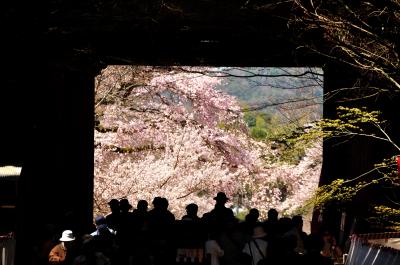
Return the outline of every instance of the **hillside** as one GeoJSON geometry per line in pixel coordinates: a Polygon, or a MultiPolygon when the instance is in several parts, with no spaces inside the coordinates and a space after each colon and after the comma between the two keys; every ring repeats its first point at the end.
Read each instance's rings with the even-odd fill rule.
{"type": "Polygon", "coordinates": [[[219,89],[237,98],[245,109],[267,113],[272,116],[276,115],[280,118],[282,122],[303,118],[305,122],[309,122],[321,119],[322,115],[323,89],[323,82],[322,69],[318,68],[222,68],[222,71],[229,75],[218,88],[219,89]]]}

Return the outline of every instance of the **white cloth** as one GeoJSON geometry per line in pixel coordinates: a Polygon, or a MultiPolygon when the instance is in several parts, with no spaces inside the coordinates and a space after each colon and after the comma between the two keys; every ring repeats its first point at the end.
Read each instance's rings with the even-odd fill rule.
{"type": "MultiPolygon", "coordinates": [[[[95,231],[89,234],[92,236],[98,236],[99,234],[99,230],[95,230],[95,231]]],[[[116,233],[117,232],[110,228],[107,229],[109,230],[111,234],[115,235],[116,233]]]]}
{"type": "Polygon", "coordinates": [[[260,239],[256,238],[258,239],[254,239],[245,244],[245,246],[243,250],[243,253],[245,253],[253,257],[253,263],[251,264],[257,264],[262,258],[267,256],[267,249],[268,243],[264,240],[260,239]],[[257,247],[254,241],[256,241],[260,251],[257,248],[257,247]],[[260,250],[262,252],[263,256],[261,255],[260,250]],[[250,253],[250,249],[251,247],[251,251],[250,253]]]}
{"type": "Polygon", "coordinates": [[[219,265],[219,257],[222,257],[224,254],[224,252],[219,245],[215,240],[207,240],[205,243],[205,251],[206,255],[209,254],[210,254],[211,259],[210,261],[210,265],[219,265]]]}

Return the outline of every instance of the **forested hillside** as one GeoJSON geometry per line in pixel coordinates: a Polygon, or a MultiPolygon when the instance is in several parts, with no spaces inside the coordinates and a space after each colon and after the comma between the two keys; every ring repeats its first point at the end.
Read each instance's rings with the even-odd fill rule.
{"type": "Polygon", "coordinates": [[[290,163],[298,163],[304,153],[302,148],[287,148],[291,146],[290,139],[294,138],[297,134],[303,133],[303,130],[322,118],[323,104],[323,74],[322,69],[318,68],[224,68],[220,69],[226,76],[223,83],[216,88],[219,89],[234,97],[239,101],[244,114],[244,119],[249,129],[249,133],[254,139],[270,141],[277,147],[280,146],[283,151],[280,158],[290,163]],[[285,143],[281,146],[277,143],[285,143]]]}

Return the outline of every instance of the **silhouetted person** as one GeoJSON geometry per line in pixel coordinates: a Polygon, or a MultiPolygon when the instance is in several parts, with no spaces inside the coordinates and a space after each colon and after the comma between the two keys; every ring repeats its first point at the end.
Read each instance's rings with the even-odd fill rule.
{"type": "Polygon", "coordinates": [[[267,216],[267,220],[264,221],[264,228],[268,235],[276,235],[278,232],[278,212],[276,209],[272,208],[268,211],[267,216]]]}
{"type": "Polygon", "coordinates": [[[143,212],[147,212],[148,208],[148,202],[145,200],[139,200],[137,204],[137,209],[134,210],[136,211],[143,212]]]}
{"type": "Polygon", "coordinates": [[[239,228],[238,224],[238,219],[232,218],[225,222],[223,227],[219,227],[218,231],[222,231],[218,237],[217,236],[217,241],[222,249],[224,250],[224,256],[220,257],[221,265],[244,265],[243,255],[242,251],[244,247],[248,240],[248,236],[243,233],[239,228]]]}
{"type": "Polygon", "coordinates": [[[48,262],[48,256],[51,250],[59,241],[59,236],[57,236],[56,230],[56,226],[53,224],[45,224],[44,227],[40,229],[41,233],[39,233],[37,239],[35,243],[36,246],[35,257],[36,255],[34,264],[47,264],[48,262]]]}
{"type": "Polygon", "coordinates": [[[97,249],[96,245],[96,241],[92,238],[88,238],[83,241],[81,248],[80,255],[76,257],[73,263],[73,265],[111,265],[111,263],[110,259],[97,249]]]}
{"type": "Polygon", "coordinates": [[[95,222],[96,230],[90,234],[94,241],[98,251],[104,254],[104,255],[112,260],[114,260],[116,255],[117,250],[116,237],[116,231],[113,230],[107,226],[106,220],[104,216],[100,215],[95,218],[95,222]]]}
{"type": "Polygon", "coordinates": [[[251,237],[253,235],[253,231],[254,227],[258,224],[259,212],[256,208],[251,208],[253,209],[250,209],[248,214],[245,216],[245,220],[241,223],[240,224],[242,231],[251,237]]]}
{"type": "Polygon", "coordinates": [[[328,257],[324,257],[321,252],[322,252],[324,244],[324,240],[321,236],[321,235],[316,234],[312,234],[307,237],[306,242],[307,253],[304,257],[305,262],[303,263],[305,264],[322,265],[332,265],[334,264],[334,260],[328,257]]]}
{"type": "Polygon", "coordinates": [[[303,220],[301,216],[293,216],[292,219],[292,228],[283,235],[285,237],[291,235],[295,236],[296,238],[296,243],[295,252],[302,255],[305,254],[306,251],[304,243],[307,236],[307,234],[302,230],[303,226],[303,220]]]}
{"type": "Polygon", "coordinates": [[[53,247],[50,252],[48,258],[49,264],[60,264],[64,265],[68,264],[72,264],[73,257],[73,253],[69,253],[73,248],[73,243],[74,245],[75,238],[72,231],[70,230],[64,230],[61,237],[59,240],[61,242],[54,247],[53,247]]]}
{"type": "Polygon", "coordinates": [[[152,257],[155,265],[162,264],[168,264],[175,261],[175,253],[171,254],[171,244],[169,244],[171,228],[175,220],[174,216],[168,209],[169,204],[167,198],[155,197],[153,200],[153,204],[154,208],[148,212],[148,217],[151,245],[152,257]]]}
{"type": "MultiPolygon", "coordinates": [[[[279,238],[281,235],[278,218],[279,214],[277,210],[273,208],[270,208],[267,214],[267,220],[265,220],[264,224],[263,222],[264,228],[267,234],[268,248],[268,253],[270,253],[270,256],[275,254],[280,250],[276,249],[278,248],[279,238]]],[[[291,220],[287,218],[288,225],[288,230],[290,227],[291,220]]],[[[281,222],[284,222],[284,218],[283,221],[281,222]]]]}
{"type": "Polygon", "coordinates": [[[279,214],[277,210],[273,208],[272,208],[268,211],[267,215],[268,221],[273,222],[278,222],[278,216],[279,214]]]}
{"type": "Polygon", "coordinates": [[[259,213],[258,209],[254,208],[253,208],[251,209],[250,209],[248,214],[246,216],[246,220],[250,222],[257,223],[259,217],[259,213]]]}
{"type": "Polygon", "coordinates": [[[114,231],[118,231],[119,227],[120,218],[120,214],[119,201],[116,199],[111,199],[108,204],[110,208],[111,212],[106,217],[106,222],[109,228],[113,229],[114,231]]]}
{"type": "Polygon", "coordinates": [[[234,219],[234,215],[232,209],[226,207],[225,205],[226,203],[229,199],[224,192],[218,192],[216,197],[214,197],[215,202],[216,201],[214,209],[209,212],[204,214],[203,218],[206,223],[206,224],[210,226],[210,229],[215,229],[219,230],[223,228],[227,223],[234,219]]]}
{"type": "Polygon", "coordinates": [[[165,198],[159,197],[155,197],[153,201],[153,205],[154,207],[153,209],[149,211],[148,216],[149,220],[149,224],[151,227],[151,229],[156,228],[156,226],[160,226],[169,225],[173,223],[175,219],[175,217],[168,209],[169,203],[167,199],[165,198]]]}
{"type": "Polygon", "coordinates": [[[282,235],[289,231],[293,227],[291,218],[287,217],[281,217],[278,221],[278,226],[277,224],[278,230],[278,234],[281,235],[282,235]]]}
{"type": "Polygon", "coordinates": [[[120,216],[119,223],[119,229],[117,233],[117,241],[119,245],[120,249],[120,256],[122,260],[120,261],[124,264],[128,264],[129,258],[131,255],[131,250],[133,247],[133,243],[134,231],[132,214],[129,209],[132,209],[132,205],[129,203],[128,199],[124,198],[119,201],[120,216]]]}
{"type": "Polygon", "coordinates": [[[139,200],[137,204],[137,208],[132,211],[132,215],[133,225],[136,235],[138,233],[143,233],[147,230],[148,222],[148,202],[145,200],[139,200]]]}
{"type": "Polygon", "coordinates": [[[198,205],[193,203],[189,204],[188,204],[185,209],[186,209],[186,216],[185,214],[182,218],[182,220],[191,221],[199,221],[200,219],[197,215],[198,209],[198,205]]]}
{"type": "Polygon", "coordinates": [[[206,231],[204,230],[199,217],[197,216],[198,208],[197,204],[191,203],[186,206],[186,210],[187,214],[175,225],[175,235],[177,250],[177,256],[176,258],[177,262],[182,261],[185,263],[202,262],[204,257],[203,253],[204,243],[206,239],[206,231]]]}
{"type": "Polygon", "coordinates": [[[266,235],[264,228],[261,224],[259,224],[254,226],[253,231],[252,239],[247,243],[246,244],[242,252],[246,254],[251,258],[252,262],[251,264],[258,264],[262,259],[266,259],[267,257],[267,250],[268,244],[266,240],[267,233],[266,235]]]}
{"type": "Polygon", "coordinates": [[[205,242],[205,251],[204,249],[205,257],[205,264],[208,265],[220,265],[220,259],[223,257],[224,253],[223,249],[222,249],[217,241],[218,236],[219,237],[216,233],[210,232],[206,241],[205,242]]]}
{"type": "Polygon", "coordinates": [[[283,237],[281,243],[283,243],[279,246],[281,247],[280,253],[280,257],[275,261],[277,262],[272,264],[288,265],[299,264],[297,265],[304,264],[304,260],[303,256],[296,251],[297,243],[297,239],[296,235],[292,234],[287,234],[287,235],[283,237]]]}
{"type": "Polygon", "coordinates": [[[103,229],[108,229],[111,234],[115,234],[116,232],[112,229],[107,226],[106,218],[104,216],[100,215],[95,218],[95,221],[96,231],[92,232],[90,235],[92,236],[96,236],[100,234],[100,230],[103,229]]]}
{"type": "Polygon", "coordinates": [[[343,254],[341,249],[337,244],[336,240],[332,233],[327,229],[322,229],[322,233],[320,237],[323,239],[324,243],[321,254],[326,257],[336,260],[341,259],[343,254]]]}
{"type": "Polygon", "coordinates": [[[137,204],[137,208],[133,210],[132,214],[134,235],[132,238],[133,242],[133,264],[137,264],[144,265],[150,264],[150,251],[149,253],[150,243],[148,227],[148,202],[145,200],[139,200],[137,204]]]}

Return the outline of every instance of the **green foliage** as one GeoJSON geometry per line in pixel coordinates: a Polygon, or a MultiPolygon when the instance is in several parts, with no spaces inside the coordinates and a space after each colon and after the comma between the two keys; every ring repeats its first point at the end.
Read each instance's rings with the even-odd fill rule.
{"type": "Polygon", "coordinates": [[[381,163],[374,164],[374,168],[389,182],[393,185],[396,186],[400,186],[400,177],[398,173],[397,166],[396,156],[392,156],[394,157],[383,159],[381,163]]]}
{"type": "Polygon", "coordinates": [[[243,126],[242,125],[240,122],[236,121],[234,122],[227,123],[223,122],[219,122],[217,123],[217,127],[223,130],[228,131],[234,132],[235,131],[241,131],[243,126]]]}
{"type": "Polygon", "coordinates": [[[291,164],[298,164],[305,154],[305,150],[309,147],[311,143],[315,142],[316,139],[321,139],[320,135],[316,134],[305,137],[306,133],[304,128],[298,127],[292,124],[287,124],[276,128],[274,132],[271,135],[271,139],[279,151],[279,155],[274,158],[278,162],[285,162],[291,164]]]}
{"type": "Polygon", "coordinates": [[[248,213],[248,211],[240,211],[234,216],[240,221],[244,221],[246,216],[248,213]]]}
{"type": "Polygon", "coordinates": [[[400,209],[397,209],[383,205],[373,205],[371,210],[372,214],[368,219],[372,225],[373,224],[376,227],[385,228],[397,231],[400,231],[400,209]]]}
{"type": "Polygon", "coordinates": [[[267,138],[268,136],[268,129],[271,125],[270,122],[271,118],[269,114],[261,112],[252,112],[244,110],[244,119],[247,125],[250,130],[250,135],[255,139],[259,140],[263,140],[267,138]]]}
{"type": "Polygon", "coordinates": [[[112,132],[116,132],[118,131],[118,127],[109,127],[111,128],[105,127],[98,122],[95,126],[95,129],[99,132],[103,133],[112,132]]]}
{"type": "Polygon", "coordinates": [[[256,118],[256,124],[255,126],[259,128],[266,128],[266,123],[267,125],[265,118],[261,115],[257,115],[256,118]]]}
{"type": "Polygon", "coordinates": [[[244,119],[247,125],[247,126],[251,128],[256,126],[256,117],[250,112],[245,112],[244,115],[244,119]]]}
{"type": "Polygon", "coordinates": [[[323,119],[317,123],[318,128],[323,131],[323,137],[343,136],[356,135],[364,135],[366,134],[371,137],[375,137],[381,126],[387,122],[381,119],[379,111],[369,111],[365,108],[352,108],[340,106],[337,109],[338,119],[323,119]]]}
{"type": "MultiPolygon", "coordinates": [[[[389,158],[385,158],[379,163],[371,165],[371,170],[352,179],[337,179],[329,184],[319,187],[313,197],[298,211],[303,211],[312,207],[323,208],[327,205],[343,206],[355,199],[360,192],[370,186],[381,187],[396,189],[400,186],[400,177],[397,171],[397,167],[396,158],[398,154],[394,154],[389,158]]],[[[358,108],[338,107],[337,112],[339,116],[335,119],[324,119],[317,123],[316,127],[310,130],[299,138],[304,140],[322,136],[326,138],[335,137],[356,136],[369,137],[391,143],[398,151],[399,148],[386,132],[383,126],[387,122],[380,117],[381,113],[378,111],[369,111],[365,108],[358,108]]],[[[400,210],[384,205],[375,206],[371,209],[369,218],[371,222],[388,228],[400,230],[400,210]]]]}
{"type": "Polygon", "coordinates": [[[280,145],[280,152],[279,157],[276,157],[275,160],[279,159],[279,162],[285,162],[291,164],[298,164],[305,154],[305,150],[308,146],[309,142],[300,141],[296,141],[293,139],[287,138],[285,139],[283,134],[281,140],[282,138],[283,144],[280,145]]]}
{"type": "Polygon", "coordinates": [[[307,204],[312,205],[317,208],[323,208],[327,204],[339,204],[337,205],[343,204],[352,200],[355,195],[362,189],[364,188],[367,183],[364,181],[359,182],[355,184],[351,184],[343,179],[336,179],[329,184],[319,187],[313,197],[307,204]]]}
{"type": "Polygon", "coordinates": [[[304,135],[304,130],[298,127],[298,125],[293,123],[284,123],[276,116],[271,116],[270,114],[262,112],[252,112],[244,110],[244,118],[250,131],[250,135],[255,139],[270,142],[276,150],[278,149],[278,155],[267,156],[267,159],[273,162],[284,162],[292,164],[297,164],[305,154],[305,150],[310,142],[318,136],[308,138],[304,137],[299,138],[304,135]]]}
{"type": "MultiPolygon", "coordinates": [[[[327,205],[336,205],[336,207],[346,207],[346,204],[354,200],[359,193],[360,192],[370,186],[387,187],[395,187],[400,185],[397,169],[395,169],[395,157],[384,159],[382,163],[374,165],[374,169],[355,178],[346,180],[342,179],[337,179],[326,185],[319,187],[314,195],[303,207],[298,209],[298,211],[307,211],[313,207],[322,209],[327,205]]],[[[400,210],[383,205],[378,206],[374,206],[370,211],[369,221],[373,224],[392,229],[400,230],[400,210]]]]}
{"type": "Polygon", "coordinates": [[[268,134],[266,129],[258,127],[253,127],[250,129],[250,133],[252,137],[258,140],[261,140],[267,138],[268,134]]]}

